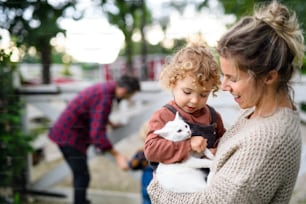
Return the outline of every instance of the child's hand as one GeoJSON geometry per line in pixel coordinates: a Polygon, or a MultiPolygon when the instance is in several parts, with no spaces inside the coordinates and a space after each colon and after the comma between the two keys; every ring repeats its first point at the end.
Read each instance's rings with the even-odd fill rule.
{"type": "Polygon", "coordinates": [[[206,139],[201,136],[194,136],[192,137],[191,138],[191,150],[195,151],[196,152],[201,153],[206,149],[207,145],[207,139],[206,139]]]}

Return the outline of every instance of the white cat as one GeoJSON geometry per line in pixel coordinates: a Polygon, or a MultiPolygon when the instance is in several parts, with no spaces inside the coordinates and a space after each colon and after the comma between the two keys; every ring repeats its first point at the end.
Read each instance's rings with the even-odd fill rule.
{"type": "MultiPolygon", "coordinates": [[[[209,184],[211,177],[209,174],[207,182],[206,184],[205,177],[205,173],[199,168],[210,168],[212,164],[212,160],[214,159],[214,155],[206,148],[204,155],[209,159],[205,159],[198,158],[191,156],[186,160],[180,163],[176,163],[170,164],[159,163],[159,164],[156,170],[156,177],[159,182],[161,186],[168,190],[175,192],[181,193],[186,192],[197,192],[202,190],[209,184]]],[[[155,133],[168,140],[176,142],[184,140],[191,137],[191,131],[189,126],[179,115],[177,111],[176,113],[175,120],[167,122],[163,128],[154,132],[155,133]]]]}

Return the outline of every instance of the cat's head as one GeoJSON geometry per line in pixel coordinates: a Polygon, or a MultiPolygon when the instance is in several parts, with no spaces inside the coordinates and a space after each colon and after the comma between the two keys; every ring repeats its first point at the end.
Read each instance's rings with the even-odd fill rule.
{"type": "Polygon", "coordinates": [[[181,141],[191,137],[191,131],[189,126],[180,116],[178,112],[177,111],[174,120],[170,121],[167,122],[163,128],[158,130],[154,131],[154,133],[159,135],[162,137],[171,141],[181,141]]]}

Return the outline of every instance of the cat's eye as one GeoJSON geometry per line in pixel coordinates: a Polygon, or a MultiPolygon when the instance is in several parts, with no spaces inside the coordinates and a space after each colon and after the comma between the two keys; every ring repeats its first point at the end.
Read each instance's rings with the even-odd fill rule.
{"type": "Polygon", "coordinates": [[[179,133],[183,131],[180,129],[176,131],[179,133]]]}

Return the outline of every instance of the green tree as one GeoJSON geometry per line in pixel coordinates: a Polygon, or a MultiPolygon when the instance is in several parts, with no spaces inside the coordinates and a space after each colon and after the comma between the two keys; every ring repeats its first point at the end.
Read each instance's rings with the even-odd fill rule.
{"type": "MultiPolygon", "coordinates": [[[[17,198],[26,187],[26,181],[27,155],[32,149],[30,143],[34,138],[24,133],[21,120],[22,118],[23,103],[20,97],[16,93],[13,83],[14,79],[13,75],[17,68],[17,64],[10,61],[11,54],[7,53],[3,50],[0,50],[0,111],[1,115],[0,120],[0,177],[0,189],[4,188],[8,188],[13,190],[14,197],[17,198]]],[[[0,203],[6,203],[5,199],[0,190],[0,203]]]]}
{"type": "MultiPolygon", "coordinates": [[[[34,0],[30,1],[24,0],[15,0],[13,1],[2,1],[0,5],[0,16],[1,14],[0,22],[1,28],[8,30],[19,48],[21,44],[26,50],[31,47],[35,47],[39,54],[42,66],[42,81],[45,85],[51,82],[50,66],[52,62],[51,58],[52,48],[50,41],[57,33],[61,32],[65,33],[65,30],[61,29],[58,23],[61,17],[64,17],[68,8],[74,8],[76,2],[73,0],[65,0],[52,4],[45,0],[34,0]]],[[[74,10],[73,16],[76,20],[82,17],[81,13],[74,10]]]]}
{"type": "MultiPolygon", "coordinates": [[[[255,5],[263,3],[267,3],[273,1],[271,0],[230,0],[232,1],[224,0],[219,0],[223,5],[225,13],[228,14],[234,14],[237,18],[238,19],[242,16],[252,14],[255,5]]],[[[294,11],[295,11],[300,23],[301,27],[305,30],[306,30],[306,15],[305,11],[306,9],[306,5],[304,0],[282,0],[278,1],[280,2],[287,6],[294,11]]]]}
{"type": "MultiPolygon", "coordinates": [[[[110,24],[117,26],[122,32],[125,38],[125,53],[127,64],[127,70],[129,74],[133,74],[133,56],[135,52],[134,49],[134,43],[132,39],[133,34],[138,31],[141,33],[143,46],[142,49],[142,54],[146,55],[147,51],[146,47],[145,32],[145,28],[151,21],[151,14],[147,8],[145,0],[137,0],[133,1],[121,0],[114,1],[110,0],[101,0],[102,9],[106,16],[110,24]]],[[[145,61],[146,57],[143,58],[145,61]]]]}
{"type": "MultiPolygon", "coordinates": [[[[238,19],[243,16],[252,14],[254,7],[254,6],[259,5],[263,3],[268,3],[272,1],[270,0],[230,0],[232,1],[224,0],[219,0],[223,5],[225,13],[228,14],[235,14],[237,18],[238,19]]],[[[280,2],[287,6],[295,12],[299,21],[300,25],[303,30],[306,30],[306,12],[305,14],[306,6],[304,0],[281,0],[280,2]]],[[[302,69],[302,73],[306,73],[305,69],[306,61],[304,57],[304,61],[302,69]]],[[[304,37],[306,40],[306,32],[304,32],[304,37]]]]}

